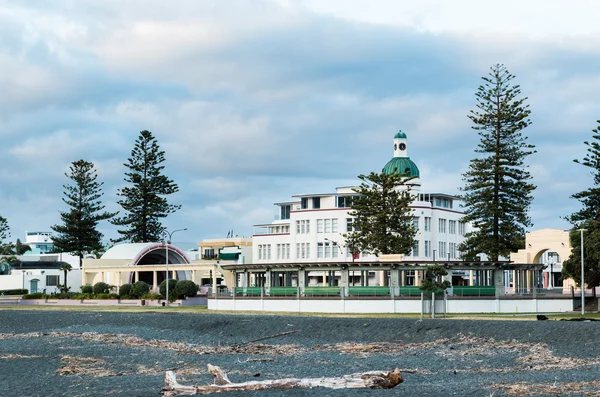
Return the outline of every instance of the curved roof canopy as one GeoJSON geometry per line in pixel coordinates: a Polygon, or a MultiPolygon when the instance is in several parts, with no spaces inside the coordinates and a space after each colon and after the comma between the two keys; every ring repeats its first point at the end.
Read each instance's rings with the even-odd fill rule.
{"type": "Polygon", "coordinates": [[[168,263],[180,264],[190,263],[185,253],[181,249],[168,243],[167,250],[164,243],[126,243],[113,246],[102,255],[101,259],[126,259],[131,260],[131,265],[140,265],[165,263],[165,258],[168,251],[168,263]]]}

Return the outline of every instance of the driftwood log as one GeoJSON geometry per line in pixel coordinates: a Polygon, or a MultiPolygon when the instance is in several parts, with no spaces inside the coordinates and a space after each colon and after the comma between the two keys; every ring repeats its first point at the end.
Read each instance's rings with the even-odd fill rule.
{"type": "Polygon", "coordinates": [[[214,376],[215,384],[202,386],[187,386],[179,384],[176,379],[176,375],[171,371],[166,371],[165,386],[161,392],[164,396],[207,394],[243,390],[293,389],[304,388],[316,388],[347,389],[359,388],[382,389],[393,388],[404,381],[399,370],[389,371],[372,371],[346,375],[336,378],[308,378],[300,379],[294,378],[236,383],[232,383],[224,372],[219,367],[208,364],[209,373],[214,376]]]}

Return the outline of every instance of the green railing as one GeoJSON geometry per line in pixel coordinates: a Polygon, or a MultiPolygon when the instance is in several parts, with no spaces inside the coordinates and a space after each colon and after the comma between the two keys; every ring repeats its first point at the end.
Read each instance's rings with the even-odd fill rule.
{"type": "Polygon", "coordinates": [[[454,286],[452,290],[453,296],[496,296],[496,286],[454,286]]]}
{"type": "Polygon", "coordinates": [[[262,287],[236,287],[235,290],[235,295],[238,296],[261,296],[262,287]]]}
{"type": "Polygon", "coordinates": [[[381,286],[359,287],[354,287],[350,286],[352,287],[348,287],[348,295],[351,296],[390,296],[390,288],[381,286]]]}
{"type": "Polygon", "coordinates": [[[297,296],[298,292],[298,291],[297,287],[270,287],[269,291],[269,295],[272,296],[297,296]]]}
{"type": "Polygon", "coordinates": [[[403,287],[399,287],[399,295],[402,296],[418,296],[420,297],[422,292],[423,292],[419,287],[415,286],[401,286],[403,287]]]}
{"type": "Polygon", "coordinates": [[[305,287],[304,290],[304,296],[339,296],[340,294],[340,287],[305,287]]]}

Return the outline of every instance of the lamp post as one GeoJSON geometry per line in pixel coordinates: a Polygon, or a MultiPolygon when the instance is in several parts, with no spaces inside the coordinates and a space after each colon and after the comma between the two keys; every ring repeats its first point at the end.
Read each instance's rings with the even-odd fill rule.
{"type": "Polygon", "coordinates": [[[187,231],[187,227],[182,229],[177,229],[171,232],[168,232],[165,228],[163,232],[165,247],[165,253],[166,275],[166,306],[169,306],[169,271],[168,266],[169,262],[168,257],[168,246],[171,242],[172,235],[179,231],[187,231]],[[167,240],[167,236],[168,234],[168,238],[167,240]]]}
{"type": "Polygon", "coordinates": [[[581,314],[584,315],[585,313],[585,294],[584,285],[585,287],[584,280],[584,239],[583,234],[586,229],[578,229],[580,230],[581,246],[581,306],[581,314]]]}

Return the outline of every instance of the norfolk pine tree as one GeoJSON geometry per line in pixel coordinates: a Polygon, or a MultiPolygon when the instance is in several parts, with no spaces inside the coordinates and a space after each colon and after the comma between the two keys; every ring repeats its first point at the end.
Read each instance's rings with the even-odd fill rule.
{"type": "Polygon", "coordinates": [[[500,256],[508,256],[510,252],[520,249],[524,244],[525,228],[532,226],[528,211],[533,199],[532,193],[536,187],[529,182],[531,176],[524,161],[530,154],[535,153],[534,146],[527,143],[527,138],[520,132],[531,123],[529,105],[524,105],[526,98],[521,97],[520,86],[510,83],[514,78],[503,65],[498,64],[491,67],[488,77],[482,77],[485,83],[479,87],[476,94],[477,102],[477,110],[472,110],[468,116],[474,124],[472,128],[482,137],[475,151],[479,156],[471,160],[469,168],[463,176],[464,186],[460,189],[465,193],[461,196],[466,213],[463,222],[472,222],[474,230],[466,235],[466,240],[458,247],[464,258],[471,258],[480,253],[486,253],[490,260],[498,260],[500,256]]]}
{"type": "Polygon", "coordinates": [[[64,191],[63,202],[67,204],[70,208],[68,212],[60,212],[62,224],[51,226],[52,230],[57,233],[52,240],[57,252],[69,252],[78,256],[80,267],[84,255],[93,251],[103,249],[102,240],[103,235],[97,230],[98,223],[103,220],[109,220],[117,214],[103,211],[105,207],[100,200],[103,195],[101,190],[103,182],[97,182],[97,172],[93,163],[83,160],[78,160],[71,163],[69,174],[64,174],[74,183],[70,185],[63,185],[64,191]]]}
{"type": "Polygon", "coordinates": [[[593,130],[592,141],[583,142],[587,147],[587,152],[583,160],[573,160],[588,169],[593,179],[593,186],[583,191],[574,194],[570,197],[580,201],[583,207],[579,210],[565,218],[573,225],[570,235],[572,250],[570,257],[563,264],[563,278],[571,278],[579,285],[581,280],[581,233],[578,229],[585,229],[584,236],[584,271],[585,281],[589,288],[600,286],[600,120],[597,120],[599,126],[593,130]]]}
{"type": "Polygon", "coordinates": [[[123,198],[117,202],[126,212],[125,216],[113,220],[112,224],[125,227],[117,232],[122,236],[113,242],[127,241],[132,243],[160,241],[161,235],[164,229],[159,219],[166,217],[181,208],[181,206],[169,204],[165,196],[175,193],[179,190],[178,185],[161,173],[164,168],[162,164],[165,160],[164,151],[160,150],[158,143],[150,131],[144,130],[140,134],[131,153],[131,156],[124,165],[129,169],[124,180],[132,185],[119,190],[117,194],[123,198]]]}
{"type": "Polygon", "coordinates": [[[410,194],[410,186],[406,184],[411,178],[404,177],[396,173],[388,174],[384,172],[378,174],[372,173],[366,176],[361,174],[358,178],[362,181],[360,186],[354,189],[360,196],[353,198],[351,216],[356,217],[353,224],[355,231],[344,235],[346,239],[346,244],[354,252],[372,253],[376,255],[383,254],[407,254],[411,252],[417,230],[413,227],[413,216],[410,206],[414,200],[414,196],[410,194]]]}

